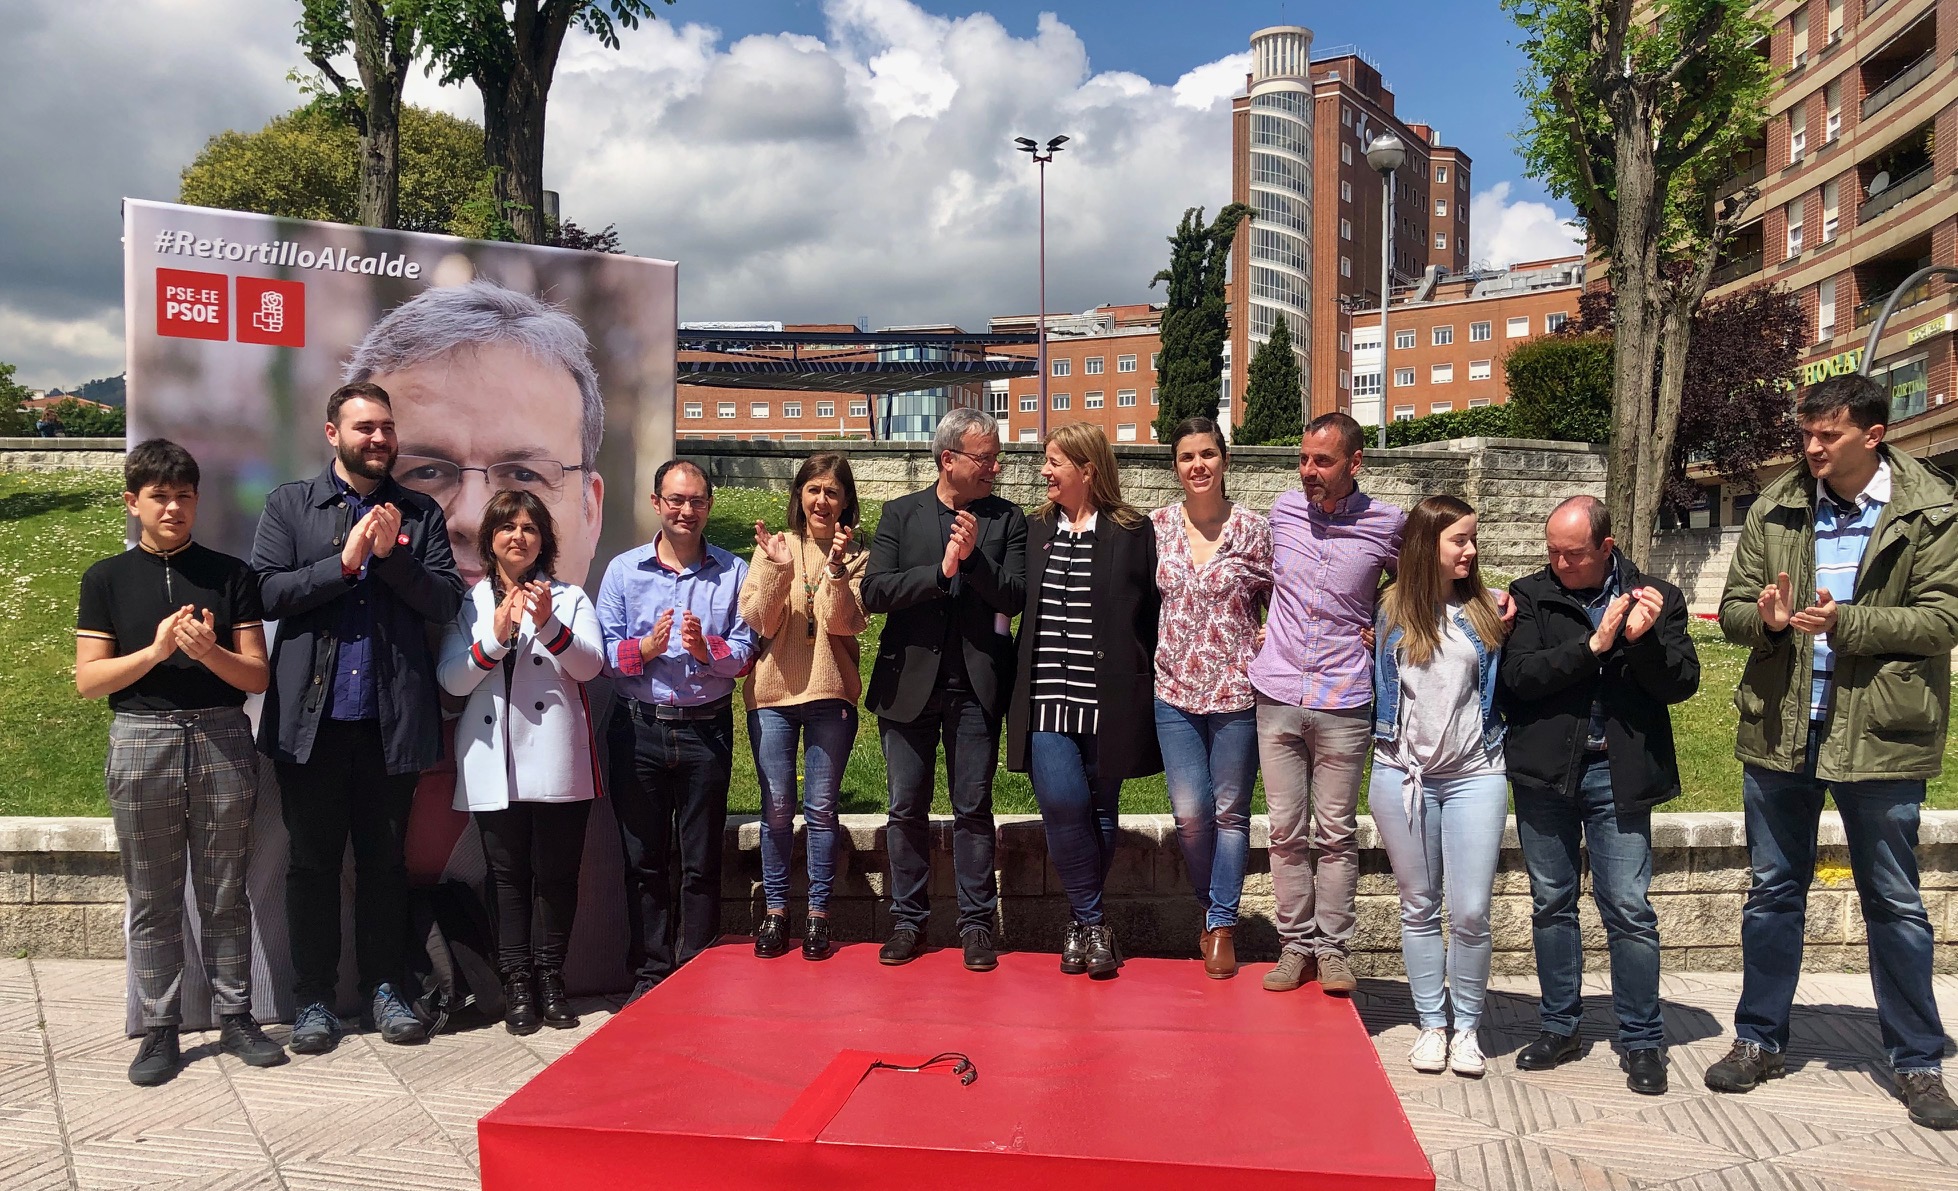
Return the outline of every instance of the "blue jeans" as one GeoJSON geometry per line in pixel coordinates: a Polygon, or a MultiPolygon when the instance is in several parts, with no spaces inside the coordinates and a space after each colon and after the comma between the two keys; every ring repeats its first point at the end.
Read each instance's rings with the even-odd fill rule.
{"type": "Polygon", "coordinates": [[[1095,735],[1034,732],[1029,734],[1029,766],[1031,783],[1043,818],[1050,860],[1063,885],[1075,922],[1095,926],[1103,921],[1102,892],[1115,849],[1121,780],[1099,778],[1095,735]]]}
{"type": "Polygon", "coordinates": [[[1156,728],[1165,766],[1166,781],[1189,879],[1206,916],[1206,929],[1235,926],[1249,851],[1249,811],[1258,762],[1256,709],[1207,714],[1184,711],[1159,699],[1155,701],[1156,728]]]}
{"type": "Polygon", "coordinates": [[[826,911],[834,875],[839,790],[859,724],[855,704],[832,699],[791,706],[758,709],[748,714],[748,731],[761,790],[762,810],[761,851],[764,898],[769,911],[784,911],[788,903],[796,794],[798,733],[805,744],[802,803],[805,820],[809,911],[826,911]]]}
{"type": "Polygon", "coordinates": [[[1940,1070],[1944,1033],[1932,989],[1933,935],[1919,890],[1915,850],[1925,782],[1918,780],[1828,782],[1812,777],[1819,735],[1811,735],[1806,770],[1801,775],[1745,766],[1743,795],[1753,880],[1742,918],[1743,988],[1735,1016],[1736,1036],[1778,1053],[1785,1049],[1803,949],[1806,901],[1816,859],[1818,822],[1825,791],[1832,793],[1842,818],[1853,875],[1867,929],[1868,951],[1882,1040],[1894,1071],[1940,1070]]]}
{"type": "Polygon", "coordinates": [[[1515,799],[1519,835],[1533,894],[1533,943],[1541,995],[1540,1020],[1543,1031],[1567,1037],[1577,1034],[1582,1016],[1583,947],[1578,918],[1580,891],[1580,838],[1587,849],[1592,891],[1608,940],[1614,1009],[1619,1022],[1619,1043],[1626,1051],[1663,1045],[1663,1027],[1659,1004],[1660,943],[1655,913],[1648,897],[1651,875],[1650,811],[1620,814],[1614,804],[1609,763],[1602,754],[1591,754],[1580,778],[1576,798],[1518,790],[1515,799]]]}
{"type": "Polygon", "coordinates": [[[1452,996],[1455,1030],[1469,1033],[1479,1025],[1493,955],[1489,908],[1508,806],[1508,785],[1504,773],[1423,779],[1418,811],[1421,821],[1418,835],[1403,808],[1403,772],[1375,756],[1368,799],[1378,832],[1393,868],[1401,900],[1402,948],[1406,972],[1421,1029],[1447,1027],[1443,993],[1452,996]],[[1444,953],[1441,909],[1446,900],[1450,941],[1444,953]]]}

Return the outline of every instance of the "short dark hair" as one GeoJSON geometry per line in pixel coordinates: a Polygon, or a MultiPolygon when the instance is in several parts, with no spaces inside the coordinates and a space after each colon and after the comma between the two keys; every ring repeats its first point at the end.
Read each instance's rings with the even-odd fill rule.
{"type": "Polygon", "coordinates": [[[1580,494],[1568,498],[1558,504],[1552,511],[1552,517],[1569,507],[1576,506],[1583,507],[1587,513],[1591,537],[1590,544],[1594,547],[1600,546],[1613,533],[1607,504],[1590,494],[1580,494]]]}
{"type": "Polygon", "coordinates": [[[689,460],[674,458],[662,463],[656,471],[654,479],[654,496],[663,496],[664,481],[668,474],[676,470],[690,471],[700,477],[706,488],[706,493],[710,500],[714,492],[711,480],[699,465],[689,460]]]}
{"type": "Polygon", "coordinates": [[[1846,412],[1851,422],[1861,429],[1867,430],[1873,426],[1887,424],[1890,413],[1890,400],[1887,388],[1873,379],[1857,374],[1846,374],[1828,378],[1808,388],[1798,402],[1796,409],[1797,419],[1803,421],[1831,418],[1838,410],[1846,412]]]}
{"type": "Polygon", "coordinates": [[[803,487],[813,480],[832,475],[844,492],[844,508],[839,520],[840,526],[855,526],[859,519],[859,503],[852,470],[847,458],[840,453],[826,452],[809,456],[800,467],[793,481],[789,500],[788,523],[791,532],[803,536],[806,532],[806,516],[800,496],[803,487]]]}
{"type": "Polygon", "coordinates": [[[1307,424],[1303,436],[1308,437],[1329,429],[1336,431],[1341,437],[1344,451],[1350,455],[1361,451],[1365,445],[1365,432],[1359,423],[1347,413],[1335,411],[1320,415],[1307,424]]]}
{"type": "Polygon", "coordinates": [[[337,426],[341,409],[349,400],[364,399],[376,401],[391,411],[391,398],[384,389],[370,381],[361,381],[343,385],[329,396],[326,408],[327,422],[337,426]]]}
{"type": "Polygon", "coordinates": [[[187,486],[194,491],[199,488],[201,476],[199,467],[193,456],[183,447],[167,439],[153,438],[142,442],[128,452],[125,464],[125,492],[139,495],[144,488],[152,485],[187,486]]]}
{"type": "Polygon", "coordinates": [[[1207,435],[1213,438],[1221,454],[1228,455],[1229,449],[1223,430],[1215,420],[1201,416],[1193,416],[1181,420],[1172,430],[1168,442],[1174,452],[1183,438],[1195,435],[1207,435]]]}
{"type": "Polygon", "coordinates": [[[540,574],[554,579],[558,545],[554,522],[546,505],[534,492],[517,489],[501,489],[494,493],[486,504],[480,519],[476,547],[490,574],[493,590],[502,595],[500,578],[493,553],[493,536],[498,529],[513,522],[519,513],[527,514],[538,529],[540,542],[539,553],[529,573],[522,578],[525,583],[540,574]]]}

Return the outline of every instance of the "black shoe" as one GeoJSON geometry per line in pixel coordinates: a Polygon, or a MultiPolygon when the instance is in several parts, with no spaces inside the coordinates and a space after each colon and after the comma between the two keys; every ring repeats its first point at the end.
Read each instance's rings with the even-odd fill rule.
{"type": "Polygon", "coordinates": [[[754,944],[754,953],[758,958],[769,959],[786,955],[790,949],[787,914],[771,911],[765,915],[764,922],[757,931],[754,944]]]}
{"type": "Polygon", "coordinates": [[[1092,979],[1105,979],[1115,977],[1121,964],[1112,929],[1104,923],[1085,927],[1087,972],[1092,979]]]}
{"type": "Polygon", "coordinates": [[[1581,1038],[1575,1034],[1567,1036],[1545,1030],[1533,1041],[1518,1052],[1514,1061],[1515,1068],[1527,1071],[1547,1071],[1578,1057],[1582,1048],[1581,1038]]]}
{"type": "Polygon", "coordinates": [[[1065,929],[1059,969],[1063,974],[1072,975],[1082,974],[1088,971],[1087,948],[1087,927],[1071,920],[1065,929]]]}
{"type": "Polygon", "coordinates": [[[1940,1073],[1936,1070],[1916,1070],[1896,1074],[1899,1095],[1907,1105],[1910,1119],[1917,1125],[1936,1130],[1958,1129],[1958,1106],[1947,1092],[1940,1073]]]}
{"type": "Polygon", "coordinates": [[[278,1066],[289,1061],[285,1048],[267,1036],[249,1012],[222,1015],[219,1048],[222,1053],[232,1054],[249,1066],[260,1068],[278,1066]]]}
{"type": "Polygon", "coordinates": [[[1627,1051],[1620,1059],[1621,1069],[1627,1073],[1627,1086],[1632,1092],[1643,1095],[1656,1096],[1665,1094],[1668,1088],[1668,1077],[1663,1049],[1656,1047],[1644,1047],[1627,1051]]]}
{"type": "Polygon", "coordinates": [[[1786,1076],[1785,1062],[1781,1054],[1768,1051],[1756,1043],[1737,1039],[1726,1056],[1708,1068],[1704,1077],[1705,1087],[1717,1092],[1744,1093],[1768,1080],[1786,1076]]]}
{"type": "Polygon", "coordinates": [[[505,974],[504,983],[505,1009],[504,1021],[509,1034],[523,1036],[535,1033],[541,1025],[535,1002],[530,974],[526,971],[514,971],[505,974]]]}
{"type": "Polygon", "coordinates": [[[540,968],[537,982],[538,996],[541,1006],[543,1024],[555,1029],[571,1029],[579,1026],[579,1019],[569,1003],[561,971],[555,968],[540,968]]]}
{"type": "Polygon", "coordinates": [[[997,967],[998,961],[991,930],[982,927],[975,927],[962,932],[963,963],[966,969],[974,972],[991,971],[997,967]]]}
{"type": "Polygon", "coordinates": [[[145,1087],[157,1086],[167,1082],[177,1074],[181,1061],[178,1040],[178,1028],[174,1026],[152,1027],[145,1034],[137,1055],[129,1068],[128,1077],[133,1085],[145,1087]]]}
{"type": "Polygon", "coordinates": [[[880,950],[879,963],[888,966],[902,965],[919,957],[924,952],[924,941],[922,933],[914,927],[900,925],[895,928],[889,939],[880,950]]]}
{"type": "Polygon", "coordinates": [[[802,954],[806,961],[818,961],[828,958],[832,953],[833,945],[830,921],[826,915],[810,915],[805,922],[805,931],[802,943],[802,954]]]}

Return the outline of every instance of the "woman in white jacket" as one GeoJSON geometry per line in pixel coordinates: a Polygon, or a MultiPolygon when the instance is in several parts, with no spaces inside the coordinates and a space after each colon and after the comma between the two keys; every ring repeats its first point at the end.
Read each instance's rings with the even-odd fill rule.
{"type": "Polygon", "coordinates": [[[558,538],[543,500],[525,490],[505,490],[495,493],[483,512],[478,546],[490,574],[473,588],[445,635],[438,672],[444,690],[468,698],[456,732],[455,808],[470,812],[480,831],[496,907],[498,963],[506,990],[506,1028],[513,1034],[532,1034],[541,1024],[563,1029],[576,1026],[561,974],[575,912],[588,811],[599,790],[588,705],[583,684],[600,674],[605,654],[593,605],[581,589],[553,578],[558,538]],[[532,943],[533,912],[541,923],[541,935],[532,943]]]}

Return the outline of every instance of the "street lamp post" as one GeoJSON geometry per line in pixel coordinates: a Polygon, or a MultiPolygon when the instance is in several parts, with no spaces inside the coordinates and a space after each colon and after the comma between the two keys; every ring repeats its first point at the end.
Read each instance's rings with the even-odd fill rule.
{"type": "Polygon", "coordinates": [[[1388,389],[1390,374],[1388,366],[1388,317],[1391,295],[1391,252],[1393,233],[1394,192],[1393,174],[1406,161],[1406,148],[1401,139],[1388,132],[1373,138],[1365,151],[1368,164],[1383,176],[1383,210],[1381,299],[1381,369],[1379,398],[1380,420],[1378,447],[1387,449],[1389,416],[1388,389]]]}
{"type": "Polygon", "coordinates": [[[1047,435],[1049,410],[1045,286],[1045,234],[1044,167],[1070,138],[1062,134],[1050,139],[1043,148],[1034,140],[1022,137],[1014,138],[1019,150],[1030,154],[1039,167],[1039,312],[1037,330],[1038,404],[1038,424],[1040,437],[1044,441],[1047,435]]]}

